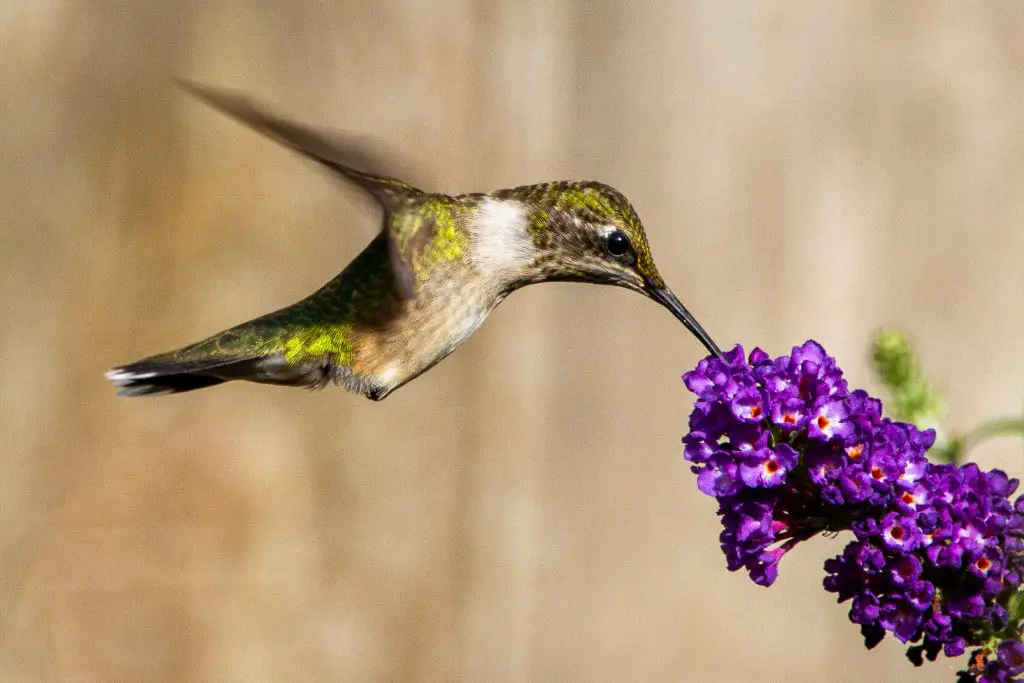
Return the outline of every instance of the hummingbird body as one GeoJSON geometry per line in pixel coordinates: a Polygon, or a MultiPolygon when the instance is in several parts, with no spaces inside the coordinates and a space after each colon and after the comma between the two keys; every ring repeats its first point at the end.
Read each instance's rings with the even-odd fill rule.
{"type": "Polygon", "coordinates": [[[383,230],[339,275],[304,300],[180,349],[143,359],[106,373],[124,395],[154,395],[187,391],[232,380],[320,388],[334,382],[377,401],[437,364],[473,334],[491,312],[512,291],[532,283],[557,280],[610,283],[640,291],[671,309],[713,354],[719,349],[665,286],[652,261],[640,221],[629,202],[616,190],[600,183],[564,181],[527,186],[485,194],[450,196],[424,192],[397,180],[356,168],[358,150],[264,113],[234,95],[187,84],[187,88],[211,104],[337,172],[366,191],[384,208],[383,230]]]}

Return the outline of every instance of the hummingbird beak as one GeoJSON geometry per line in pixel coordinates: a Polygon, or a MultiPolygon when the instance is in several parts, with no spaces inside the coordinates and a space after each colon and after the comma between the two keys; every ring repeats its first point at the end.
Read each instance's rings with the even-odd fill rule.
{"type": "Polygon", "coordinates": [[[719,348],[707,333],[687,310],[669,288],[665,287],[659,288],[648,288],[647,292],[649,296],[672,312],[686,327],[707,349],[711,353],[722,359],[722,354],[719,348]]]}

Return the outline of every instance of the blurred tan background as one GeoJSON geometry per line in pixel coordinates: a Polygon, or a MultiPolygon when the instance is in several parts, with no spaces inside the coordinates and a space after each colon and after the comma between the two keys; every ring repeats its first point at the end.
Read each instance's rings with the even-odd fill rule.
{"type": "MultiPolygon", "coordinates": [[[[0,680],[11,681],[663,681],[952,681],[956,663],[942,661],[914,671],[892,640],[868,654],[842,606],[820,588],[823,561],[847,540],[815,540],[786,557],[777,585],[768,591],[723,568],[713,501],[699,494],[679,447],[692,400],[678,380],[702,349],[667,312],[624,291],[579,285],[542,285],[516,294],[451,358],[379,405],[335,388],[320,393],[238,384],[163,399],[119,400],[101,375],[109,366],[189,342],[302,297],[331,277],[368,242],[378,225],[371,207],[318,168],[175,91],[172,74],[247,91],[280,112],[313,125],[368,133],[391,144],[446,192],[478,191],[561,178],[603,179],[629,195],[645,221],[662,273],[720,344],[761,345],[775,355],[812,336],[837,355],[852,384],[877,390],[865,359],[871,335],[881,325],[899,325],[915,337],[927,372],[949,396],[952,429],[1024,409],[1024,281],[1024,3],[850,2],[723,3],[662,0],[598,3],[539,0],[419,2],[0,1],[0,238],[0,680]]],[[[977,452],[981,463],[1024,475],[1024,447],[1007,439],[977,452]]]]}

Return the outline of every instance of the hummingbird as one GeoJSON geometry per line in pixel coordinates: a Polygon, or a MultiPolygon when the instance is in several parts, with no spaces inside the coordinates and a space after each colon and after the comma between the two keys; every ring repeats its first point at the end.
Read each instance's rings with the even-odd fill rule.
{"type": "Polygon", "coordinates": [[[320,164],[367,193],[383,212],[380,233],[334,278],[303,300],[179,349],[148,357],[110,370],[106,375],[124,396],[162,395],[195,390],[234,380],[321,389],[331,382],[378,401],[436,365],[468,339],[510,292],[539,282],[566,281],[616,285],[642,294],[669,309],[712,354],[722,356],[717,345],[671,291],[656,268],[641,221],[627,198],[613,187],[594,181],[554,181],[483,193],[450,195],[428,192],[374,171],[374,161],[354,139],[328,135],[283,119],[240,94],[182,81],[181,87],[214,108],[320,164]]]}

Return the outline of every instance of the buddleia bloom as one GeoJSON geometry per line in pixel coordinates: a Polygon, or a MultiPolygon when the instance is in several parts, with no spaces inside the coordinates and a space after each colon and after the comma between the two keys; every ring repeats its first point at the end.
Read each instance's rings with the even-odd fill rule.
{"type": "Polygon", "coordinates": [[[814,340],[774,360],[758,348],[746,356],[739,345],[721,358],[708,357],[682,379],[697,397],[683,444],[701,492],[718,499],[722,528],[720,539],[728,570],[744,569],[755,583],[769,587],[777,578],[780,559],[797,545],[821,533],[852,531],[854,538],[840,555],[825,562],[824,588],[850,604],[849,618],[860,626],[866,645],[871,648],[889,634],[908,646],[908,657],[918,665],[942,652],[953,658],[975,647],[964,681],[1008,681],[1024,673],[1024,646],[1019,642],[1024,606],[1020,588],[1024,572],[1024,496],[1010,502],[1019,482],[1001,471],[929,462],[925,454],[935,441],[935,432],[884,417],[881,402],[861,390],[850,390],[835,360],[814,340]]]}

